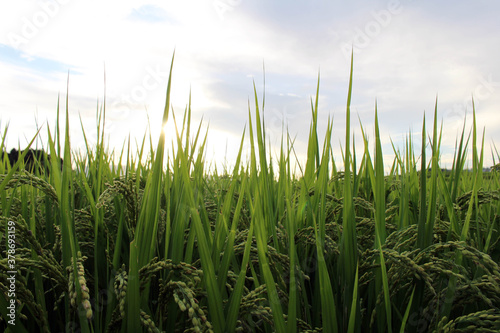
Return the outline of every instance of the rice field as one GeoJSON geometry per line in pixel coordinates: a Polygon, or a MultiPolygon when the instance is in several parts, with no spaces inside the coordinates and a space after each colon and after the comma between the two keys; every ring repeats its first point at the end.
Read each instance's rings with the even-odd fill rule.
{"type": "MultiPolygon", "coordinates": [[[[477,132],[474,117],[470,132],[466,126],[457,140],[452,170],[440,168],[441,132],[436,110],[431,128],[422,127],[421,151],[416,151],[410,134],[402,151],[394,147],[395,160],[384,162],[376,108],[374,142],[369,142],[363,127],[364,152],[356,154],[352,135],[350,107],[353,69],[351,65],[346,111],[346,137],[342,160],[333,159],[331,120],[323,138],[318,138],[318,90],[312,103],[306,163],[298,166],[299,174],[291,172],[296,159],[293,139],[287,134],[283,135],[277,161],[272,162],[263,125],[263,112],[257,93],[248,111],[249,124],[242,134],[238,157],[232,170],[225,172],[207,171],[205,157],[206,138],[200,125],[192,125],[190,100],[177,126],[173,155],[166,156],[164,131],[157,142],[148,141],[147,133],[137,149],[127,140],[114,161],[115,151],[108,148],[104,139],[105,107],[98,110],[98,141],[82,155],[71,150],[68,108],[57,107],[58,124],[46,133],[50,158],[37,162],[47,166],[32,173],[25,171],[22,158],[11,168],[5,153],[0,164],[0,290],[0,330],[8,332],[430,332],[500,332],[500,191],[500,175],[497,170],[483,171],[484,139],[477,132]],[[243,144],[248,137],[252,148],[248,161],[242,159],[243,144]],[[59,128],[59,113],[67,122],[59,128]],[[392,165],[389,173],[384,172],[384,163],[392,165]],[[14,303],[14,322],[8,305],[14,303]],[[472,161],[472,169],[465,168],[467,158],[472,161]],[[426,147],[431,147],[431,154],[426,156],[426,147]]],[[[170,110],[171,71],[162,123],[174,121],[170,110]]],[[[8,131],[4,128],[1,145],[2,152],[8,131]]],[[[495,149],[493,159],[500,159],[495,149]]]]}

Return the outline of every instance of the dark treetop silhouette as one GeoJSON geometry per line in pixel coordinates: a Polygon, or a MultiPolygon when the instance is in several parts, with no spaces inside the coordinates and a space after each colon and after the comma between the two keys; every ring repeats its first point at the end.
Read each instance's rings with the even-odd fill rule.
{"type": "MultiPolygon", "coordinates": [[[[44,171],[49,174],[50,165],[51,161],[51,156],[42,150],[29,149],[24,158],[24,165],[26,170],[35,173],[37,169],[40,174],[44,171]]],[[[8,155],[8,160],[11,167],[16,163],[21,156],[24,151],[19,151],[13,148],[8,155]]],[[[60,166],[62,171],[63,163],[63,159],[59,158],[60,166]]]]}

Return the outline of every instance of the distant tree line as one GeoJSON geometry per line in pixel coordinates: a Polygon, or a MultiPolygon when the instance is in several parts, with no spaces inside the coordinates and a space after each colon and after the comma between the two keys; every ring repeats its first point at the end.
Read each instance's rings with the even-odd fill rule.
{"type": "MultiPolygon", "coordinates": [[[[51,155],[42,150],[35,149],[31,149],[19,151],[14,148],[8,153],[3,152],[4,165],[7,166],[7,162],[12,168],[16,164],[24,152],[27,152],[24,156],[24,168],[28,171],[34,173],[50,173],[51,155]]],[[[61,170],[63,166],[63,159],[58,158],[61,170]]]]}

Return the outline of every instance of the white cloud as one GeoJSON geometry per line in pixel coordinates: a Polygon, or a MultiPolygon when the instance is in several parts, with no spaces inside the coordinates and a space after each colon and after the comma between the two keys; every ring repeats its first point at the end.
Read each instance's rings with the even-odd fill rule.
{"type": "Polygon", "coordinates": [[[325,128],[328,115],[334,115],[334,142],[343,141],[345,103],[347,90],[349,62],[340,46],[354,45],[353,125],[357,111],[366,129],[373,126],[374,102],[378,100],[379,114],[386,141],[409,128],[420,130],[424,109],[430,119],[437,94],[440,117],[445,120],[446,139],[455,137],[456,129],[462,127],[462,119],[472,94],[476,95],[478,122],[486,125],[487,139],[500,140],[498,115],[500,67],[496,60],[500,54],[500,47],[491,41],[497,30],[485,8],[479,8],[478,18],[472,26],[466,7],[453,10],[451,18],[445,20],[433,14],[437,9],[401,1],[402,10],[385,21],[379,18],[381,11],[388,10],[388,3],[378,4],[363,2],[364,7],[340,7],[334,3],[320,2],[312,4],[248,2],[235,3],[221,18],[212,1],[93,1],[81,2],[69,0],[50,12],[42,5],[50,0],[38,1],[17,1],[9,4],[9,10],[0,10],[0,27],[5,34],[0,35],[0,43],[10,45],[9,36],[23,34],[31,22],[37,28],[26,44],[18,45],[23,57],[35,64],[37,59],[46,58],[69,67],[48,75],[29,67],[0,61],[0,78],[2,117],[12,118],[12,136],[30,135],[24,132],[26,116],[31,117],[35,109],[44,116],[53,116],[58,92],[65,93],[67,70],[70,70],[70,108],[74,117],[81,113],[87,123],[92,123],[98,100],[102,100],[104,63],[106,70],[106,84],[109,120],[114,125],[111,145],[120,146],[130,131],[142,137],[147,122],[140,122],[147,109],[153,125],[161,118],[171,57],[176,49],[173,76],[172,102],[177,113],[182,112],[192,91],[193,117],[211,122],[209,134],[213,142],[236,142],[248,120],[248,97],[253,108],[253,79],[261,99],[264,61],[266,74],[266,115],[272,117],[272,109],[295,116],[287,118],[292,137],[297,134],[296,146],[304,147],[309,128],[310,99],[316,92],[317,71],[321,71],[320,104],[321,132],[325,128]],[[370,28],[372,33],[361,48],[359,31],[366,33],[370,28]],[[39,21],[44,12],[49,18],[48,22],[39,21]]]}

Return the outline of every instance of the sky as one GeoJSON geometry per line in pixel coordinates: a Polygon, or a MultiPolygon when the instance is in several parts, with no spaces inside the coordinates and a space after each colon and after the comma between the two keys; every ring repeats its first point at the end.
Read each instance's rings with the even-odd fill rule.
{"type": "MultiPolygon", "coordinates": [[[[6,147],[25,147],[41,126],[39,145],[46,143],[47,127],[54,129],[58,97],[63,107],[68,93],[69,118],[72,150],[83,149],[82,123],[90,144],[96,140],[96,114],[105,97],[106,109],[106,138],[110,148],[120,151],[129,137],[135,142],[141,142],[145,133],[151,133],[155,145],[160,132],[170,65],[175,51],[172,79],[171,105],[179,122],[191,96],[193,129],[202,121],[202,132],[208,131],[206,160],[213,165],[230,164],[235,159],[244,129],[249,127],[248,106],[254,116],[254,83],[261,104],[265,95],[264,114],[267,138],[276,156],[284,127],[295,140],[294,148],[300,163],[305,158],[311,113],[311,99],[315,98],[319,74],[319,139],[322,143],[328,119],[333,119],[332,145],[337,164],[341,165],[341,151],[345,141],[345,120],[351,53],[354,59],[351,130],[355,137],[356,151],[363,151],[361,123],[372,143],[374,136],[375,104],[377,108],[385,162],[388,169],[394,158],[393,146],[403,150],[406,138],[412,133],[418,158],[424,114],[429,135],[437,99],[438,120],[443,129],[441,149],[441,166],[451,168],[456,141],[465,125],[467,135],[472,127],[472,98],[475,106],[479,141],[484,130],[485,166],[492,166],[495,143],[500,150],[500,22],[500,3],[496,1],[329,1],[325,0],[285,1],[240,0],[172,1],[19,0],[0,3],[0,135],[8,124],[6,147]]],[[[172,140],[175,132],[171,116],[166,128],[168,140],[172,140]]],[[[243,149],[248,154],[250,144],[247,136],[243,149]]]]}

